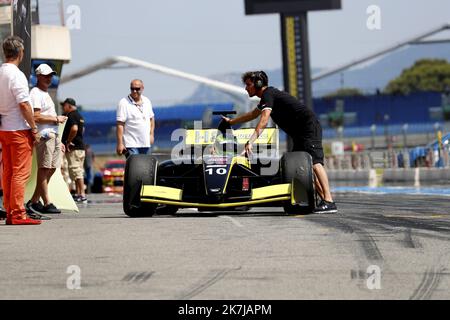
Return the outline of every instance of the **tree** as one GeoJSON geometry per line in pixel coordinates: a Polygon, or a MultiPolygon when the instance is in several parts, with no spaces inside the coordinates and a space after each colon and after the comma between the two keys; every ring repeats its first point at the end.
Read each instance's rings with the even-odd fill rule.
{"type": "Polygon", "coordinates": [[[407,69],[403,70],[400,76],[390,81],[383,92],[390,94],[401,94],[406,95],[414,92],[427,91],[443,92],[447,86],[450,86],[450,64],[447,60],[439,59],[422,59],[415,62],[413,66],[407,69]]]}
{"type": "Polygon", "coordinates": [[[361,90],[356,88],[342,88],[334,92],[328,94],[323,97],[326,98],[337,98],[342,97],[359,96],[363,96],[363,94],[361,90]]]}

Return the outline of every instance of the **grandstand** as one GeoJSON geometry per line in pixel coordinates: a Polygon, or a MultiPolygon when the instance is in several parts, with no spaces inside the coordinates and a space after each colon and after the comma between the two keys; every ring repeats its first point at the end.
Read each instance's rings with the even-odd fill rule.
{"type": "Polygon", "coordinates": [[[345,137],[361,137],[373,135],[382,135],[386,134],[385,130],[389,129],[389,134],[401,134],[406,127],[408,134],[421,134],[434,131],[436,125],[441,126],[446,121],[450,120],[450,114],[446,108],[447,103],[444,94],[436,92],[418,92],[406,96],[398,95],[377,95],[359,96],[329,99],[325,98],[319,98],[314,100],[314,110],[319,116],[324,129],[324,139],[338,139],[340,134],[345,137]],[[338,127],[341,126],[343,132],[339,133],[338,127]],[[371,131],[375,128],[375,132],[371,131]]]}

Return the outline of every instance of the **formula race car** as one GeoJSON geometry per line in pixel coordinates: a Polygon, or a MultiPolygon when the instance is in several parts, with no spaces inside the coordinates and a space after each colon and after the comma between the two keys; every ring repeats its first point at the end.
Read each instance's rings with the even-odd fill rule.
{"type": "MultiPolygon", "coordinates": [[[[305,152],[287,152],[280,159],[278,155],[279,141],[277,128],[266,128],[253,145],[253,152],[250,156],[243,153],[244,147],[255,128],[233,130],[227,122],[222,120],[217,129],[206,129],[196,128],[183,130],[182,141],[173,149],[171,159],[158,163],[157,159],[150,155],[132,155],[127,159],[124,178],[123,209],[129,217],[147,217],[156,214],[175,214],[179,208],[196,208],[200,211],[223,211],[262,206],[283,207],[286,214],[304,214],[312,212],[315,207],[314,177],[311,156],[305,152]]],[[[228,111],[217,111],[213,115],[226,115],[236,113],[228,111]]]]}

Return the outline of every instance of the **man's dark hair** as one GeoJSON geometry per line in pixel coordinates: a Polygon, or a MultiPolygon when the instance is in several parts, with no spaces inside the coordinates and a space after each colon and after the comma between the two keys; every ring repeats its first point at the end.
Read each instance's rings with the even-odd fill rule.
{"type": "Polygon", "coordinates": [[[241,79],[244,84],[247,79],[251,79],[253,83],[256,83],[259,79],[262,83],[262,86],[268,86],[268,78],[267,74],[263,71],[249,71],[242,74],[241,79]]]}
{"type": "Polygon", "coordinates": [[[14,36],[8,36],[3,42],[3,52],[6,60],[7,59],[14,59],[18,57],[20,52],[20,49],[24,49],[24,46],[23,41],[20,37],[14,36]]]}

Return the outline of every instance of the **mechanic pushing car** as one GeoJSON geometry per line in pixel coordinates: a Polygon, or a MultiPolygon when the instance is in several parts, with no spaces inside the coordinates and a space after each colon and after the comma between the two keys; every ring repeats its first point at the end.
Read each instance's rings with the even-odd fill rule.
{"type": "Polygon", "coordinates": [[[314,213],[336,213],[337,209],[336,205],[331,196],[327,174],[324,167],[324,157],[322,145],[322,128],[313,111],[306,106],[301,104],[299,100],[287,93],[268,86],[268,75],[263,71],[250,71],[242,74],[242,80],[250,97],[256,96],[262,99],[256,108],[249,112],[232,119],[225,117],[222,118],[231,125],[250,121],[260,116],[259,122],[256,127],[254,132],[245,146],[245,151],[248,155],[252,153],[252,145],[266,127],[270,116],[276,124],[292,138],[294,143],[292,151],[304,151],[310,154],[312,158],[317,192],[322,199],[315,209],[314,213]]]}

